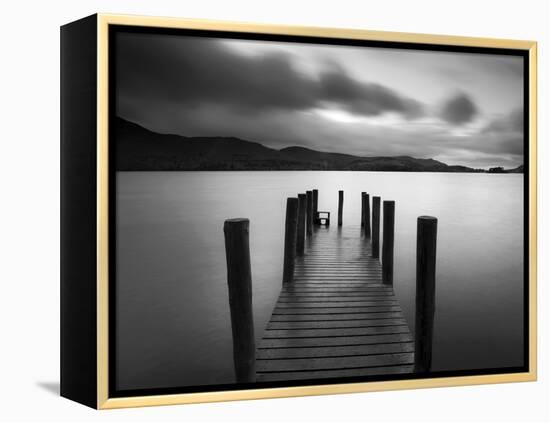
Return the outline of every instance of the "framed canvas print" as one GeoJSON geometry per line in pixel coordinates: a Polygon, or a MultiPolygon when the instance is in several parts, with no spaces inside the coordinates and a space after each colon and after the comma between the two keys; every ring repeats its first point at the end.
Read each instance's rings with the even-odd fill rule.
{"type": "Polygon", "coordinates": [[[95,408],[107,408],[536,380],[536,42],[301,27],[274,26],[99,14],[61,27],[61,395],[95,408]]]}

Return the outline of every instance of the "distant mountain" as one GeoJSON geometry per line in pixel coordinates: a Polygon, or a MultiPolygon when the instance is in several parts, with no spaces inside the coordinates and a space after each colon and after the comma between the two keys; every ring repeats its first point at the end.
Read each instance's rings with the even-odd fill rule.
{"type": "Polygon", "coordinates": [[[116,169],[121,171],[186,170],[337,170],[382,171],[445,172],[483,172],[485,171],[462,166],[451,166],[433,159],[419,159],[407,156],[383,157],[362,157],[345,154],[322,152],[300,147],[290,147],[279,150],[266,147],[261,144],[230,137],[186,137],[178,135],[156,133],[136,124],[117,117],[114,127],[116,144],[115,153],[116,169]]]}

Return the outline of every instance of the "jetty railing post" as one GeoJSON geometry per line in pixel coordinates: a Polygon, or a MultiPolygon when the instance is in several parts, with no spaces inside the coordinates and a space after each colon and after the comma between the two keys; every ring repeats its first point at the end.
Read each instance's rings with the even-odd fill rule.
{"type": "Polygon", "coordinates": [[[342,226],[343,214],[344,193],[344,191],[343,190],[339,190],[338,209],[338,226],[342,226]]]}
{"type": "Polygon", "coordinates": [[[313,233],[313,195],[312,191],[306,191],[306,229],[308,237],[311,237],[313,233]]]}
{"type": "Polygon", "coordinates": [[[372,258],[379,258],[379,249],[380,227],[380,200],[381,200],[379,196],[373,196],[372,203],[372,246],[371,244],[372,251],[372,258]]]}
{"type": "Polygon", "coordinates": [[[313,191],[312,189],[313,199],[313,214],[314,224],[317,217],[318,207],[318,191],[319,190],[315,189],[313,191]]]}
{"type": "Polygon", "coordinates": [[[298,212],[298,198],[292,197],[287,198],[286,211],[285,231],[284,254],[283,283],[287,283],[292,282],[294,275],[295,260],[296,254],[297,234],[298,212]]]}
{"type": "Polygon", "coordinates": [[[255,382],[255,345],[252,300],[252,284],[249,245],[249,219],[230,219],[225,221],[224,228],[227,269],[227,277],[233,344],[233,354],[236,379],[238,383],[249,382],[255,382]]]}
{"type": "Polygon", "coordinates": [[[382,257],[382,280],[384,284],[393,285],[393,273],[394,251],[394,241],[395,219],[395,201],[383,201],[383,234],[382,257]]]}
{"type": "Polygon", "coordinates": [[[361,227],[365,226],[364,225],[364,218],[365,202],[365,198],[366,192],[361,192],[361,227]]]}
{"type": "Polygon", "coordinates": [[[306,200],[307,202],[306,194],[300,193],[298,196],[298,215],[297,232],[297,236],[296,251],[297,255],[304,255],[305,237],[306,215],[306,206],[307,208],[306,200]]]}
{"type": "Polygon", "coordinates": [[[371,237],[370,214],[370,196],[367,192],[364,197],[364,232],[366,237],[369,238],[371,237]]]}
{"type": "Polygon", "coordinates": [[[436,260],[437,228],[437,218],[429,216],[420,216],[417,221],[416,293],[415,334],[415,372],[427,372],[431,369],[432,355],[433,333],[435,307],[435,282],[436,260]]]}

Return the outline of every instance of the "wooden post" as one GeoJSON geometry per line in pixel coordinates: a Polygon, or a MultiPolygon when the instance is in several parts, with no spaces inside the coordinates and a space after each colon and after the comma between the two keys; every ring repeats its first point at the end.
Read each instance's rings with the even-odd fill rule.
{"type": "Polygon", "coordinates": [[[313,216],[314,220],[317,216],[318,208],[318,191],[319,190],[315,189],[312,191],[313,197],[313,216]]]}
{"type": "Polygon", "coordinates": [[[415,372],[426,372],[430,371],[432,359],[433,332],[435,308],[435,282],[436,260],[437,228],[437,218],[428,216],[420,216],[417,221],[417,252],[416,275],[416,300],[415,333],[415,372]]]}
{"type": "Polygon", "coordinates": [[[371,237],[370,215],[370,196],[367,192],[364,197],[365,206],[364,207],[364,232],[366,237],[369,238],[371,237]]]}
{"type": "Polygon", "coordinates": [[[297,233],[298,211],[298,198],[292,197],[287,198],[286,212],[285,231],[284,254],[283,283],[288,283],[293,281],[296,253],[297,233]]]}
{"type": "Polygon", "coordinates": [[[365,226],[364,225],[364,216],[365,202],[365,198],[366,192],[361,192],[361,227],[365,226]]]}
{"type": "Polygon", "coordinates": [[[343,210],[344,196],[344,192],[343,190],[339,190],[338,209],[338,226],[342,226],[343,216],[343,210]]]}
{"type": "Polygon", "coordinates": [[[307,208],[306,200],[307,202],[306,194],[300,193],[302,194],[298,194],[298,213],[297,234],[297,238],[296,249],[297,255],[304,255],[305,237],[306,215],[306,206],[307,208]]]}
{"type": "Polygon", "coordinates": [[[227,268],[227,280],[229,291],[229,299],[233,344],[233,357],[237,383],[255,382],[255,344],[252,302],[252,287],[249,242],[249,219],[242,219],[230,219],[225,221],[224,226],[225,244],[227,268]]]}
{"type": "Polygon", "coordinates": [[[306,229],[308,237],[311,237],[313,233],[313,198],[312,191],[306,191],[306,229]]]}
{"type": "Polygon", "coordinates": [[[373,196],[372,203],[372,255],[373,258],[379,258],[379,249],[380,227],[380,200],[381,200],[379,196],[373,196]]]}
{"type": "Polygon", "coordinates": [[[383,201],[383,235],[382,258],[382,280],[384,284],[393,285],[393,272],[394,250],[395,202],[393,201],[383,201]]]}

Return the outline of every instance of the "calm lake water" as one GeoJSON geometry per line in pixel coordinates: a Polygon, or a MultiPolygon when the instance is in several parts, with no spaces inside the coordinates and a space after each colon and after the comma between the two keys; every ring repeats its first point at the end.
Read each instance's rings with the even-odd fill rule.
{"type": "Polygon", "coordinates": [[[360,191],[396,201],[395,256],[394,286],[410,328],[414,329],[416,218],[421,215],[432,215],[438,218],[437,280],[433,370],[457,370],[520,366],[523,359],[523,175],[420,173],[279,171],[274,172],[117,172],[117,389],[134,389],[233,383],[232,344],[226,277],[223,223],[226,218],[245,217],[250,219],[250,240],[253,282],[253,300],[256,337],[261,338],[281,288],[283,253],[284,214],[287,197],[315,188],[319,189],[319,210],[333,211],[336,222],[338,190],[345,190],[344,225],[360,224],[360,191]]]}

